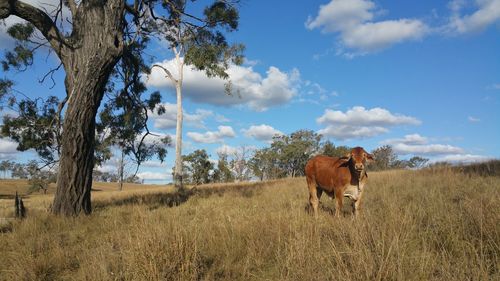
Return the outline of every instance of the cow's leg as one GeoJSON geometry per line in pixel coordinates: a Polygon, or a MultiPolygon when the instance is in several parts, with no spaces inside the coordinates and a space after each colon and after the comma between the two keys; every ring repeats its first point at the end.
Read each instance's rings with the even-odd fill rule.
{"type": "Polygon", "coordinates": [[[356,201],[354,201],[353,206],[353,212],[356,217],[359,215],[359,211],[361,202],[362,194],[363,192],[361,191],[358,195],[358,197],[356,201]]]}
{"type": "Polygon", "coordinates": [[[335,215],[336,217],[340,217],[341,212],[343,204],[343,195],[344,195],[342,190],[341,189],[337,189],[335,192],[336,203],[335,208],[335,215]]]}
{"type": "Polygon", "coordinates": [[[321,192],[320,190],[317,186],[316,183],[313,179],[309,178],[307,178],[308,187],[309,191],[309,201],[310,205],[313,209],[315,217],[318,217],[318,210],[319,202],[318,193],[320,196],[321,192]]]}

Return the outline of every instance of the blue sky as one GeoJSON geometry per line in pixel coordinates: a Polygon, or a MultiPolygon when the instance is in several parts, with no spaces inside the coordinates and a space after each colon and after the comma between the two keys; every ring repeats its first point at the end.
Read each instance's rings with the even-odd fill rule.
{"type": "MultiPolygon", "coordinates": [[[[241,4],[239,31],[228,36],[231,41],[245,43],[247,60],[244,65],[230,67],[231,79],[238,94],[226,96],[223,90],[224,81],[207,79],[202,73],[186,69],[184,90],[185,100],[184,155],[202,147],[207,150],[213,159],[217,159],[217,151],[223,149],[230,152],[241,146],[258,147],[266,146],[274,133],[288,134],[300,129],[310,129],[320,133],[337,145],[362,146],[369,151],[389,143],[403,159],[417,154],[435,161],[475,161],[500,157],[500,39],[500,0],[400,1],[343,0],[307,1],[246,1],[241,4]]],[[[151,90],[160,90],[168,112],[163,116],[153,116],[150,128],[160,134],[175,135],[175,100],[172,87],[159,71],[154,71],[148,82],[151,90]]],[[[26,93],[63,92],[63,73],[57,73],[55,89],[49,90],[51,83],[37,83],[47,70],[47,64],[55,63],[54,59],[39,58],[30,73],[8,74],[17,81],[16,89],[26,93]]],[[[153,161],[141,168],[140,174],[147,182],[169,182],[175,152],[172,148],[164,165],[153,161]]],[[[27,160],[33,153],[15,153],[13,144],[6,140],[0,140],[0,157],[27,160]]],[[[171,52],[158,44],[150,47],[158,62],[170,67],[171,52]]],[[[11,44],[4,34],[5,27],[0,27],[0,45],[3,49],[11,44]]],[[[117,170],[111,161],[102,170],[117,170]]]]}

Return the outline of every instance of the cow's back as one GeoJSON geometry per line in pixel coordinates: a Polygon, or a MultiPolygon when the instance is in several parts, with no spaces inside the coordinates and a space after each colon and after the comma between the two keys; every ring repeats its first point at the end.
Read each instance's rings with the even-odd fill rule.
{"type": "Polygon", "coordinates": [[[332,192],[337,188],[342,188],[347,185],[350,181],[351,176],[347,162],[345,158],[330,157],[322,155],[318,155],[309,160],[305,168],[305,173],[308,181],[314,181],[317,186],[327,191],[332,192]]]}

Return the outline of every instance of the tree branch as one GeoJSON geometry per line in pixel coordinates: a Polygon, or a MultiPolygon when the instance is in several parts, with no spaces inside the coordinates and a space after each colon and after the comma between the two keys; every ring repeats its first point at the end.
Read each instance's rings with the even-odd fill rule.
{"type": "Polygon", "coordinates": [[[178,81],[178,80],[174,78],[170,71],[164,67],[160,65],[156,64],[152,66],[152,68],[157,67],[161,68],[166,74],[166,75],[175,85],[178,81]]]}
{"type": "Polygon", "coordinates": [[[53,20],[43,11],[33,6],[17,0],[0,0],[0,19],[4,19],[12,15],[17,16],[33,24],[43,35],[51,45],[56,53],[62,61],[65,54],[65,48],[70,46],[62,33],[59,30],[53,20]]]}

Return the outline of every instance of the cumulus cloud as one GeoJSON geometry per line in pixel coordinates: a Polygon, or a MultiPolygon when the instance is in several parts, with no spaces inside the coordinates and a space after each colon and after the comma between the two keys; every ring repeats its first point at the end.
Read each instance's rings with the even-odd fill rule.
{"type": "Polygon", "coordinates": [[[428,140],[427,139],[427,138],[422,136],[418,134],[409,134],[411,135],[406,135],[402,138],[389,139],[381,142],[381,144],[388,145],[398,144],[400,143],[410,145],[415,145],[426,144],[428,140]]]}
{"type": "Polygon", "coordinates": [[[464,150],[462,148],[446,144],[428,144],[428,138],[422,136],[418,134],[411,134],[405,136],[402,138],[389,139],[381,142],[381,144],[387,145],[391,145],[395,153],[402,155],[422,155],[431,156],[435,155],[458,154],[463,154],[464,150]]]}
{"type": "MultiPolygon", "coordinates": [[[[148,113],[150,117],[154,120],[153,123],[154,127],[160,129],[172,129],[176,127],[177,115],[177,105],[172,103],[162,103],[161,105],[165,110],[164,114],[159,115],[156,110],[148,113]]],[[[224,116],[217,114],[210,110],[201,109],[197,109],[194,113],[188,113],[187,111],[183,111],[183,119],[186,123],[191,125],[195,127],[203,128],[205,125],[204,121],[210,117],[214,117],[216,121],[221,122],[225,122],[224,116]]]]}
{"type": "Polygon", "coordinates": [[[0,138],[0,153],[3,154],[13,154],[18,152],[17,149],[18,144],[15,142],[7,138],[0,138]]]}
{"type": "Polygon", "coordinates": [[[395,153],[405,155],[405,154],[422,155],[431,155],[454,154],[461,154],[465,151],[461,148],[449,145],[439,144],[429,144],[417,145],[401,143],[397,143],[392,145],[393,149],[395,153]]]}
{"type": "Polygon", "coordinates": [[[216,153],[219,154],[234,155],[238,150],[238,148],[234,147],[224,144],[216,149],[216,153]]]}
{"type": "MultiPolygon", "coordinates": [[[[276,67],[270,66],[266,73],[266,76],[262,77],[259,73],[255,72],[251,66],[241,66],[231,65],[227,71],[231,80],[232,88],[232,95],[225,94],[225,85],[228,81],[218,78],[208,78],[203,71],[194,70],[188,66],[184,68],[184,76],[183,95],[187,98],[195,102],[226,106],[245,105],[256,111],[264,111],[271,107],[281,105],[290,101],[297,93],[297,84],[300,79],[300,75],[299,71],[295,69],[288,73],[282,71],[276,67]]],[[[154,68],[151,74],[147,79],[146,83],[151,87],[175,89],[172,83],[159,68],[154,68]]],[[[168,69],[175,70],[176,68],[174,60],[166,60],[158,64],[168,69]]]]}
{"type": "Polygon", "coordinates": [[[7,138],[0,138],[0,159],[10,159],[14,158],[15,154],[18,153],[17,148],[18,144],[15,142],[7,138]]]}
{"type": "Polygon", "coordinates": [[[451,11],[451,16],[448,24],[444,29],[447,33],[456,34],[464,34],[478,32],[495,23],[500,22],[500,0],[479,0],[473,1],[475,6],[474,12],[467,14],[462,14],[462,10],[468,5],[464,0],[454,0],[449,2],[448,6],[451,11]]]}
{"type": "Polygon", "coordinates": [[[452,154],[436,158],[430,160],[430,163],[442,162],[457,163],[473,163],[484,162],[489,161],[495,159],[492,157],[480,155],[468,154],[452,154]]]}
{"type": "Polygon", "coordinates": [[[336,126],[334,125],[330,125],[325,128],[318,131],[318,133],[324,135],[332,137],[340,140],[355,139],[363,139],[373,137],[385,133],[389,131],[387,128],[374,126],[376,127],[357,126],[343,125],[336,126]]]}
{"type": "Polygon", "coordinates": [[[380,21],[374,21],[375,15],[383,13],[372,0],[332,0],[328,4],[320,6],[317,17],[309,17],[305,24],[308,29],[320,29],[324,33],[338,33],[342,48],[343,47],[355,52],[347,52],[340,50],[339,53],[349,56],[360,55],[378,51],[389,47],[395,44],[406,41],[417,40],[425,36],[429,31],[429,27],[422,20],[404,18],[400,19],[380,21]]]}
{"type": "Polygon", "coordinates": [[[218,131],[208,131],[204,133],[190,132],[187,133],[187,136],[191,138],[194,141],[198,143],[215,143],[222,142],[224,138],[232,138],[236,136],[236,135],[232,127],[228,126],[218,126],[218,131]]]}
{"type": "Polygon", "coordinates": [[[251,138],[262,141],[270,141],[276,135],[282,135],[284,134],[280,131],[270,126],[265,124],[260,124],[262,125],[253,125],[248,128],[249,129],[244,129],[242,130],[244,133],[246,137],[251,138]]]}
{"type": "Polygon", "coordinates": [[[317,119],[318,124],[326,125],[326,128],[319,130],[318,133],[341,140],[352,139],[360,139],[367,138],[382,134],[389,131],[388,127],[400,125],[417,125],[421,123],[417,118],[398,114],[394,114],[385,109],[381,108],[366,109],[361,106],[356,106],[344,112],[327,109],[322,116],[317,119]]]}

